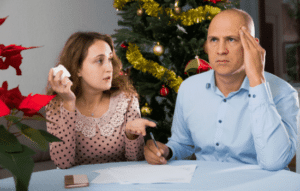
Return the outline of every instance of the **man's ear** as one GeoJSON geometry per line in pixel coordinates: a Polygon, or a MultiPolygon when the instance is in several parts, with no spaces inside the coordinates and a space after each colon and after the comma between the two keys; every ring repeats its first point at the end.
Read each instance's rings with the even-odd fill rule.
{"type": "Polygon", "coordinates": [[[207,42],[206,40],[203,46],[204,51],[207,55],[207,42]]]}

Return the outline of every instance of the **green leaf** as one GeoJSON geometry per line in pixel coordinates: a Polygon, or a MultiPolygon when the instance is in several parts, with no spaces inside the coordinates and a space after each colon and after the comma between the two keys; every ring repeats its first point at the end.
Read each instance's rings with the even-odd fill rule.
{"type": "Polygon", "coordinates": [[[48,147],[48,143],[46,139],[42,135],[39,130],[34,129],[30,127],[27,125],[21,123],[17,123],[17,127],[20,129],[22,134],[36,144],[40,150],[41,149],[43,151],[47,151],[48,147]]]}
{"type": "Polygon", "coordinates": [[[31,149],[24,145],[20,145],[22,146],[22,152],[20,153],[10,153],[2,152],[0,149],[0,165],[5,169],[9,170],[14,176],[16,180],[16,189],[17,191],[22,190],[28,190],[28,187],[32,172],[33,172],[34,163],[32,157],[31,157],[35,152],[31,150],[31,149]]]}
{"type": "Polygon", "coordinates": [[[6,128],[2,125],[0,125],[0,150],[2,150],[8,152],[18,152],[22,151],[22,149],[21,145],[18,140],[12,133],[8,132],[6,128]]]}
{"type": "Polygon", "coordinates": [[[33,120],[40,121],[44,121],[48,122],[53,123],[52,121],[48,120],[43,116],[40,114],[36,114],[38,115],[34,115],[31,117],[23,116],[23,118],[21,119],[26,120],[33,120]]]}
{"type": "Polygon", "coordinates": [[[16,123],[22,119],[20,117],[12,116],[5,116],[5,119],[9,120],[7,121],[11,121],[15,123],[16,123]]]}
{"type": "Polygon", "coordinates": [[[62,140],[51,134],[46,131],[42,130],[38,130],[45,139],[49,142],[58,142],[62,141],[62,140]]]}

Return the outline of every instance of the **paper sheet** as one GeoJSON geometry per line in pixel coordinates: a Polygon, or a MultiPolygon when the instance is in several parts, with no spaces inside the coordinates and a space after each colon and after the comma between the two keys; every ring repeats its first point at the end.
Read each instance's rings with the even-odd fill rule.
{"type": "Polygon", "coordinates": [[[178,166],[168,165],[156,165],[145,164],[141,165],[131,165],[111,168],[94,171],[101,174],[95,178],[91,183],[101,184],[112,183],[128,184],[149,183],[190,183],[197,165],[182,165],[178,166]]]}

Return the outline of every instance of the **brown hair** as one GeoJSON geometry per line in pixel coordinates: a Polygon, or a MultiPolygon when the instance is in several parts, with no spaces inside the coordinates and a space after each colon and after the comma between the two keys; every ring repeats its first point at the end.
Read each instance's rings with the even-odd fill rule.
{"type": "MultiPolygon", "coordinates": [[[[112,63],[113,67],[113,73],[112,84],[111,89],[103,92],[110,94],[117,92],[119,93],[124,92],[127,97],[135,96],[138,97],[138,95],[127,75],[119,75],[122,68],[122,64],[120,60],[116,55],[112,38],[106,34],[102,34],[95,32],[76,32],[70,36],[65,45],[60,55],[59,60],[56,66],[60,64],[64,66],[70,73],[71,75],[70,79],[73,83],[71,90],[73,91],[77,98],[81,96],[82,92],[81,83],[81,78],[77,75],[79,70],[82,66],[82,64],[88,53],[88,49],[94,42],[98,40],[102,40],[106,42],[110,47],[112,51],[113,55],[112,63]]],[[[53,95],[57,94],[51,87],[48,81],[46,89],[47,95],[53,95]]]]}

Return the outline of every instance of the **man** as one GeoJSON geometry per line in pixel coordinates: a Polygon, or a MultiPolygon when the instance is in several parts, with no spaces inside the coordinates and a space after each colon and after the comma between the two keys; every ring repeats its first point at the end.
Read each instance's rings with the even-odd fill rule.
{"type": "Polygon", "coordinates": [[[269,170],[278,170],[286,168],[295,154],[297,143],[297,131],[299,120],[299,111],[298,94],[288,83],[273,75],[264,71],[265,57],[265,50],[260,46],[258,38],[254,38],[254,24],[250,15],[243,11],[236,9],[223,11],[214,17],[209,26],[207,40],[204,45],[205,51],[208,55],[210,64],[213,70],[190,77],[182,83],[178,93],[172,127],[172,135],[166,145],[158,142],[158,150],[152,140],[147,141],[144,151],[145,159],[151,164],[166,164],[168,159],[183,159],[195,153],[197,160],[231,162],[250,164],[258,164],[261,168],[269,170]]]}

